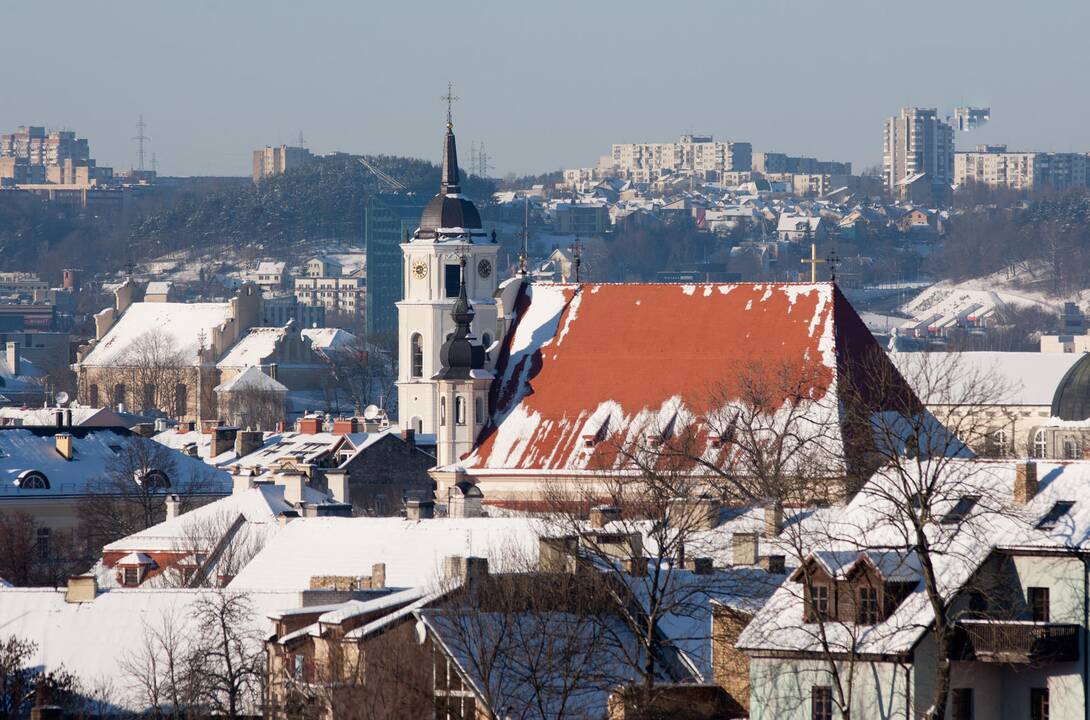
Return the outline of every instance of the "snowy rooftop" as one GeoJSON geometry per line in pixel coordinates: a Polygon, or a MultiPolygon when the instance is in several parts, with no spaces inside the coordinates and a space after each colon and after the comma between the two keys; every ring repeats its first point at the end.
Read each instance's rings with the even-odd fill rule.
{"type": "Polygon", "coordinates": [[[258,366],[250,366],[245,370],[229,380],[216,386],[214,390],[218,393],[226,393],[244,390],[272,393],[288,393],[288,388],[264,372],[258,366]]]}
{"type": "Polygon", "coordinates": [[[536,520],[521,518],[483,518],[461,519],[440,518],[418,521],[395,518],[360,518],[307,518],[289,523],[232,581],[230,588],[250,590],[300,590],[308,588],[311,576],[324,575],[370,576],[374,564],[386,563],[386,586],[391,587],[413,587],[430,586],[438,580],[443,558],[452,555],[487,557],[492,571],[503,571],[514,557],[536,561],[538,536],[542,528],[536,520]]]}
{"type": "Polygon", "coordinates": [[[202,330],[207,338],[212,337],[212,329],[221,325],[230,318],[230,303],[217,303],[137,302],[128,308],[103,338],[96,345],[83,364],[89,366],[123,366],[126,361],[125,357],[138,339],[152,333],[162,333],[170,347],[186,363],[196,363],[199,341],[198,336],[202,330]]]}
{"type": "Polygon", "coordinates": [[[974,384],[978,388],[984,378],[993,378],[998,381],[996,397],[987,399],[988,404],[1009,405],[1050,406],[1056,390],[1069,368],[1082,357],[1080,353],[998,352],[980,352],[936,353],[914,352],[890,353],[890,358],[911,384],[914,378],[928,378],[917,391],[922,394],[930,388],[936,391],[934,397],[920,398],[929,403],[963,404],[967,401],[981,402],[972,398],[974,384]],[[945,384],[947,377],[953,386],[945,384]]]}

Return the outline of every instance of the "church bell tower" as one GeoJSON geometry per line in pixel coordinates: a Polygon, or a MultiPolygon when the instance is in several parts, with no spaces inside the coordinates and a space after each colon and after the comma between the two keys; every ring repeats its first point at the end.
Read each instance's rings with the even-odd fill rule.
{"type": "Polygon", "coordinates": [[[444,345],[458,330],[455,306],[463,301],[473,308],[466,323],[466,336],[486,352],[496,339],[496,261],[499,245],[483,230],[478,209],[461,191],[453,124],[449,108],[444,139],[441,182],[438,194],[429,201],[422,214],[419,226],[410,240],[402,244],[404,298],[397,304],[399,325],[398,414],[400,427],[426,434],[438,434],[440,402],[437,376],[443,368],[439,355],[444,345]]]}

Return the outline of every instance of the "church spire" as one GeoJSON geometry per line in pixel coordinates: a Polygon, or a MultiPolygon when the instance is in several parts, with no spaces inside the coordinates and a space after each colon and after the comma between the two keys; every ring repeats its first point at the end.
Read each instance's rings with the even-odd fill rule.
{"type": "Polygon", "coordinates": [[[447,102],[447,111],[446,134],[444,140],[444,145],[441,188],[441,194],[455,193],[460,193],[459,178],[455,138],[453,132],[452,108],[453,102],[458,99],[453,93],[452,83],[448,82],[448,92],[442,99],[447,102]]]}
{"type": "Polygon", "coordinates": [[[471,370],[478,370],[484,367],[485,353],[483,346],[477,343],[472,336],[471,326],[475,313],[468,299],[465,281],[465,273],[466,259],[464,255],[460,258],[460,276],[459,294],[450,312],[456,326],[451,335],[443,344],[440,350],[441,370],[436,377],[440,379],[465,379],[471,377],[471,370]]]}

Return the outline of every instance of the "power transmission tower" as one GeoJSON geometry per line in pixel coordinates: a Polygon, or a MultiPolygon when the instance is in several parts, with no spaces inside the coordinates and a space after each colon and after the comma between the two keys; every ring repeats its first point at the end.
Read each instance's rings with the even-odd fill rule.
{"type": "Polygon", "coordinates": [[[491,168],[489,161],[489,157],[485,150],[485,145],[483,140],[478,147],[477,154],[477,161],[476,174],[480,177],[486,177],[488,172],[491,168]]]}
{"type": "Polygon", "coordinates": [[[146,124],[141,113],[138,123],[138,135],[133,138],[138,144],[138,152],[139,170],[142,171],[145,169],[145,152],[144,143],[152,139],[145,135],[146,124]]]}
{"type": "Polygon", "coordinates": [[[300,129],[298,136],[297,144],[300,147],[306,148],[306,142],[303,133],[300,129]]]}
{"type": "Polygon", "coordinates": [[[156,155],[153,151],[151,157],[152,172],[157,174],[158,163],[157,160],[156,155]]]}

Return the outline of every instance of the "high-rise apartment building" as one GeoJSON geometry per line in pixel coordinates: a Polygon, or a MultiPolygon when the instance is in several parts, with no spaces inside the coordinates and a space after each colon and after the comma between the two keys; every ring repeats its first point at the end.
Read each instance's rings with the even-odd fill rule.
{"type": "Polygon", "coordinates": [[[899,115],[888,118],[885,123],[883,165],[886,188],[894,197],[902,197],[907,193],[907,189],[917,187],[923,179],[929,181],[936,204],[943,202],[949,195],[954,176],[954,159],[953,128],[938,116],[935,108],[903,107],[899,115]]]}
{"type": "Polygon", "coordinates": [[[21,126],[13,133],[0,135],[0,185],[51,184],[90,186],[110,179],[113,171],[109,168],[99,168],[90,156],[88,139],[77,138],[75,132],[66,130],[48,130],[42,126],[21,126]]]}
{"type": "Polygon", "coordinates": [[[1085,187],[1087,183],[1087,170],[1090,158],[1081,153],[1009,152],[1005,145],[979,145],[975,151],[955,153],[955,183],[959,185],[967,183],[978,183],[989,187],[1022,190],[1054,189],[1063,190],[1073,187],[1085,187]]]}
{"type": "Polygon", "coordinates": [[[265,148],[253,151],[252,172],[252,178],[255,183],[267,177],[283,173],[288,170],[308,164],[314,158],[307,148],[282,145],[280,146],[266,146],[265,148]]]}
{"type": "Polygon", "coordinates": [[[612,171],[619,176],[641,182],[651,182],[664,175],[682,172],[689,172],[706,177],[713,173],[736,171],[748,171],[752,163],[752,145],[744,142],[717,141],[710,135],[689,135],[682,135],[677,143],[636,143],[616,144],[612,146],[612,171]]]}
{"type": "Polygon", "coordinates": [[[834,175],[851,175],[851,162],[824,161],[813,158],[793,156],[775,152],[753,152],[752,170],[763,174],[774,173],[829,174],[834,175]]]}

